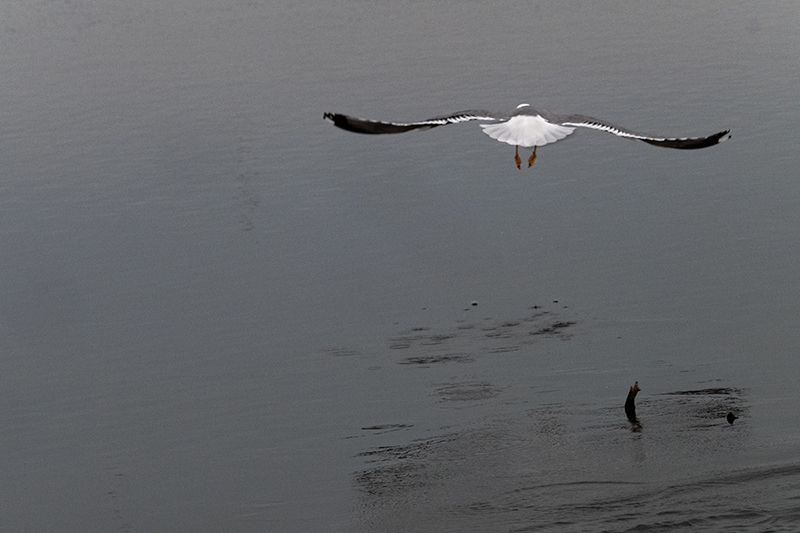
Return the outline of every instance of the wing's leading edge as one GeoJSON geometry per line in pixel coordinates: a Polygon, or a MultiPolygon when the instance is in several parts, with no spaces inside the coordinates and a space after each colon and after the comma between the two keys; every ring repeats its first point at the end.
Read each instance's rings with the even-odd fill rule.
{"type": "Polygon", "coordinates": [[[625,138],[637,140],[656,146],[678,149],[699,149],[709,147],[720,143],[730,138],[730,130],[721,131],[706,137],[684,137],[680,138],[658,137],[637,133],[595,118],[582,115],[572,115],[564,117],[553,116],[552,119],[556,120],[561,124],[566,126],[581,127],[603,131],[625,138]]]}
{"type": "Polygon", "coordinates": [[[336,113],[324,113],[323,118],[332,122],[335,126],[348,131],[365,134],[391,134],[402,133],[417,129],[423,130],[444,125],[477,120],[490,121],[498,120],[485,111],[465,111],[417,122],[404,123],[367,120],[336,113]]]}

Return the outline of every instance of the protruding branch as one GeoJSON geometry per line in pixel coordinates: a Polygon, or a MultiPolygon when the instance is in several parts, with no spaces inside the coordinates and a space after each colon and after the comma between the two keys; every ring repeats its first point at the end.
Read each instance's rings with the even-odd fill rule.
{"type": "Polygon", "coordinates": [[[625,412],[628,419],[632,422],[639,422],[636,416],[635,403],[635,398],[637,393],[641,390],[638,385],[638,380],[630,389],[625,404],[625,412]]]}

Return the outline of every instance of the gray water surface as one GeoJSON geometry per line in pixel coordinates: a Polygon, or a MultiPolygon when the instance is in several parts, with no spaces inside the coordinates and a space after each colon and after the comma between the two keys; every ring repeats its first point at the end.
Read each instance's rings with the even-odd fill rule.
{"type": "Polygon", "coordinates": [[[0,454],[0,531],[673,531],[796,531],[800,519],[798,348],[800,344],[800,186],[795,136],[800,116],[800,4],[793,2],[674,2],[624,3],[351,1],[276,3],[242,0],[154,2],[36,0],[0,4],[0,454]],[[534,168],[517,171],[511,147],[491,140],[473,123],[395,136],[359,137],[321,120],[326,110],[385,120],[417,120],[465,109],[508,110],[523,102],[555,112],[590,114],[638,131],[674,136],[704,135],[732,127],[733,140],[702,151],[665,150],[587,129],[539,150],[534,168]],[[621,404],[634,381],[639,381],[638,426],[626,420],[621,404]]]}

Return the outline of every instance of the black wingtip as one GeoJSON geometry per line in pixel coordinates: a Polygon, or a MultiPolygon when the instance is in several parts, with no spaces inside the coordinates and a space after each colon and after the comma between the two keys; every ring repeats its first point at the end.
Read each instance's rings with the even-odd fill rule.
{"type": "Polygon", "coordinates": [[[365,121],[337,113],[325,112],[323,118],[332,122],[337,127],[344,130],[359,133],[375,133],[371,130],[369,121],[365,121]]]}
{"type": "Polygon", "coordinates": [[[716,145],[731,138],[730,129],[728,129],[703,138],[681,138],[656,140],[652,139],[639,139],[646,143],[662,147],[687,150],[700,149],[716,145]]]}
{"type": "Polygon", "coordinates": [[[323,115],[323,119],[332,123],[336,126],[342,128],[344,122],[346,125],[346,117],[337,113],[325,112],[323,115]]]}
{"type": "Polygon", "coordinates": [[[434,126],[423,124],[399,124],[361,119],[337,113],[327,112],[323,114],[323,118],[332,122],[337,127],[344,130],[356,133],[375,135],[373,134],[390,134],[401,133],[416,129],[426,129],[434,126]]]}
{"type": "Polygon", "coordinates": [[[360,119],[352,119],[344,115],[336,113],[324,112],[323,118],[331,122],[338,127],[345,130],[360,133],[368,133],[364,127],[359,127],[360,119]]]}

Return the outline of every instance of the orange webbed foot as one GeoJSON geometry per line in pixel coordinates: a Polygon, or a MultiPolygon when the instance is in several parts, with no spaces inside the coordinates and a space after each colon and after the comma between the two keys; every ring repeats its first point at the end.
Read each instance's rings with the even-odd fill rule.
{"type": "Polygon", "coordinates": [[[521,158],[519,157],[518,150],[518,146],[516,146],[515,153],[515,162],[518,169],[521,169],[521,158]]]}
{"type": "Polygon", "coordinates": [[[528,168],[530,168],[533,164],[536,158],[536,147],[534,147],[534,150],[528,161],[528,168]]]}

